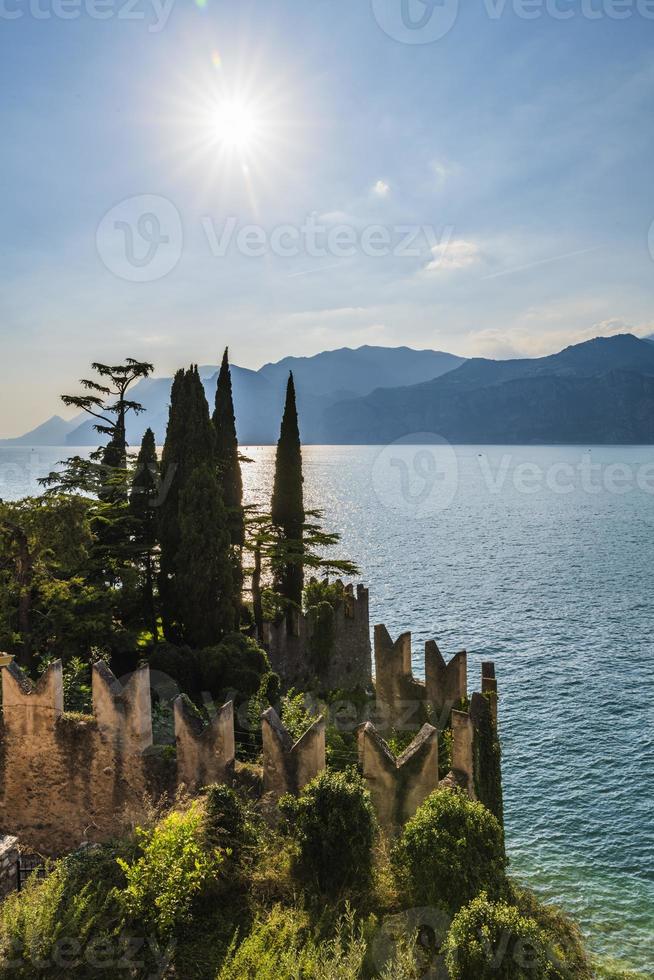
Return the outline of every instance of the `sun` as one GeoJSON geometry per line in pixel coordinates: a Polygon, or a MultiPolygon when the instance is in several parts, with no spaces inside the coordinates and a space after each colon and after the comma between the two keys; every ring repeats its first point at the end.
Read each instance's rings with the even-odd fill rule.
{"type": "Polygon", "coordinates": [[[263,138],[264,124],[255,104],[243,98],[234,97],[225,99],[218,103],[211,113],[210,126],[212,138],[223,148],[241,155],[248,155],[263,138]]]}

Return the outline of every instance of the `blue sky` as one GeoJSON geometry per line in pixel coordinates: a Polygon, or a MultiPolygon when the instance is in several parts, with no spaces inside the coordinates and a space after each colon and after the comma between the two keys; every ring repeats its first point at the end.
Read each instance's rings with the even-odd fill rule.
{"type": "Polygon", "coordinates": [[[0,436],[16,434],[58,410],[57,394],[72,389],[92,359],[148,358],[161,374],[187,362],[213,363],[227,342],[235,362],[252,368],[279,357],[346,345],[401,344],[492,356],[546,353],[602,332],[654,332],[654,265],[647,241],[654,210],[651,174],[654,136],[654,4],[649,0],[542,0],[469,0],[426,7],[422,0],[407,0],[409,15],[444,35],[434,40],[400,26],[401,0],[199,0],[36,0],[0,0],[1,172],[3,189],[0,231],[0,436]]]}

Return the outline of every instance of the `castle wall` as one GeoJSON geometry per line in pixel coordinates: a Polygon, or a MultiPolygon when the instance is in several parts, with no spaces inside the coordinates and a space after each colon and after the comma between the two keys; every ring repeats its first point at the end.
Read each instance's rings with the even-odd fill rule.
{"type": "Polygon", "coordinates": [[[147,668],[136,672],[123,688],[104,664],[93,666],[93,716],[68,716],[63,713],[63,680],[60,662],[51,665],[35,686],[26,681],[15,664],[3,668],[3,721],[0,742],[0,824],[32,849],[47,854],[63,852],[85,841],[106,839],[142,813],[144,797],[155,789],[147,769],[146,752],[152,742],[147,668]]]}
{"type": "Polygon", "coordinates": [[[177,751],[177,777],[179,785],[184,784],[191,792],[212,783],[228,782],[233,774],[235,762],[235,744],[233,703],[229,702],[221,707],[205,728],[201,722],[189,709],[187,699],[182,695],[174,701],[174,717],[177,751]]]}
{"type": "Polygon", "coordinates": [[[368,722],[360,727],[358,733],[358,748],[361,771],[372,800],[380,825],[389,834],[396,834],[406,821],[412,817],[421,804],[438,786],[438,731],[432,726],[426,723],[407,749],[396,759],[386,742],[380,736],[373,725],[368,722]]]}
{"type": "Polygon", "coordinates": [[[264,627],[263,644],[269,655],[273,669],[279,674],[285,686],[305,690],[317,688],[324,691],[340,688],[351,691],[356,688],[369,689],[372,684],[372,660],[369,629],[369,592],[364,586],[358,585],[356,591],[349,584],[345,589],[344,601],[334,611],[334,643],[327,665],[316,665],[312,658],[311,644],[313,625],[306,615],[295,611],[288,622],[285,618],[280,624],[266,623],[264,627]]]}
{"type": "Polygon", "coordinates": [[[295,744],[274,709],[270,707],[262,715],[263,760],[264,774],[264,792],[269,793],[277,799],[286,793],[297,794],[326,767],[325,722],[322,716],[309,728],[295,744]]]}
{"type": "MultiPolygon", "coordinates": [[[[231,782],[236,764],[233,703],[222,705],[208,726],[203,726],[182,696],[174,703],[176,766],[164,766],[161,748],[153,745],[149,668],[141,667],[121,684],[103,662],[92,666],[93,715],[85,716],[64,713],[62,668],[59,662],[51,664],[36,684],[27,681],[15,663],[2,668],[2,720],[0,724],[0,833],[12,833],[30,850],[53,856],[77,848],[82,842],[107,840],[142,819],[150,801],[182,785],[193,792],[213,782],[231,782]]],[[[382,826],[389,833],[395,833],[439,784],[438,730],[425,723],[409,747],[396,759],[376,728],[369,722],[358,729],[359,763],[382,826]]],[[[493,663],[482,666],[482,693],[474,692],[467,710],[452,709],[452,770],[443,785],[461,787],[502,819],[500,748],[497,733],[497,682],[493,663]]],[[[384,626],[374,629],[378,700],[385,700],[394,720],[407,719],[407,701],[421,709],[439,703],[447,712],[452,701],[466,705],[467,656],[459,654],[446,665],[435,644],[426,644],[427,683],[421,684],[411,673],[411,637],[407,632],[393,642],[384,626]]],[[[326,767],[325,720],[320,716],[295,744],[272,707],[262,714],[263,785],[272,802],[287,792],[297,794],[326,767]]],[[[0,892],[3,878],[2,852],[0,848],[0,892]]]]}
{"type": "Polygon", "coordinates": [[[388,729],[416,730],[428,717],[442,727],[446,724],[452,707],[467,696],[467,654],[462,650],[446,663],[435,641],[428,641],[425,646],[425,682],[416,679],[412,672],[411,632],[405,632],[393,641],[384,625],[376,625],[374,632],[375,672],[375,686],[380,715],[386,718],[388,729]]]}

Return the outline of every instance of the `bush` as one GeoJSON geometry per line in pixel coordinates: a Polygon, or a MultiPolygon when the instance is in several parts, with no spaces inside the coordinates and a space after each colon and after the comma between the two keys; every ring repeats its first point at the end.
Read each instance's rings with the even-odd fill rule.
{"type": "Polygon", "coordinates": [[[199,651],[195,655],[201,690],[209,692],[214,698],[222,697],[229,693],[236,692],[236,700],[241,701],[256,695],[259,690],[262,678],[270,672],[270,664],[266,653],[255,640],[238,633],[230,633],[219,645],[199,651]]]}
{"type": "Polygon", "coordinates": [[[234,790],[224,785],[217,784],[208,787],[206,794],[204,824],[206,844],[211,849],[219,849],[224,852],[230,850],[232,859],[236,864],[240,862],[247,848],[253,841],[253,834],[248,822],[244,806],[234,790]]]}
{"type": "Polygon", "coordinates": [[[137,829],[137,836],[141,846],[141,856],[131,864],[123,859],[117,859],[127,879],[126,887],[116,894],[125,916],[147,923],[161,936],[166,936],[190,919],[194,900],[214,885],[224,861],[224,854],[218,849],[209,849],[204,838],[204,816],[196,800],[186,812],[173,812],[166,817],[151,831],[137,829]]]}
{"type": "Polygon", "coordinates": [[[407,879],[407,885],[417,904],[442,907],[452,914],[476,896],[481,890],[486,890],[493,898],[502,896],[506,887],[504,850],[502,829],[494,816],[480,803],[471,801],[460,791],[438,790],[429,796],[405,826],[395,852],[396,864],[407,879]]]}
{"type": "Polygon", "coordinates": [[[533,919],[522,916],[517,908],[503,902],[491,903],[484,892],[458,912],[453,921],[444,944],[445,961],[451,980],[545,980],[552,976],[546,937],[533,919]]]}
{"type": "Polygon", "coordinates": [[[298,848],[295,870],[308,884],[322,892],[331,892],[350,886],[367,883],[370,875],[376,824],[370,797],[359,775],[353,770],[338,773],[325,770],[306,787],[299,798],[287,795],[280,800],[280,811],[288,819],[290,833],[298,848]]]}
{"type": "MultiPolygon", "coordinates": [[[[136,847],[130,839],[117,845],[93,845],[54,863],[45,880],[32,876],[21,891],[8,897],[0,908],[0,978],[32,980],[36,977],[59,979],[73,975],[80,980],[95,978],[102,972],[109,976],[115,965],[116,976],[121,972],[119,964],[127,961],[132,947],[130,935],[143,936],[143,927],[138,923],[126,923],[116,897],[124,878],[117,862],[117,856],[132,857],[136,847]]],[[[140,951],[144,976],[157,974],[163,954],[149,938],[140,951]]]]}
{"type": "Polygon", "coordinates": [[[319,943],[311,934],[309,918],[305,912],[275,906],[265,920],[256,923],[241,945],[234,940],[216,980],[305,980],[357,980],[361,977],[367,946],[362,929],[356,926],[353,914],[349,911],[337,922],[333,938],[319,943]]]}

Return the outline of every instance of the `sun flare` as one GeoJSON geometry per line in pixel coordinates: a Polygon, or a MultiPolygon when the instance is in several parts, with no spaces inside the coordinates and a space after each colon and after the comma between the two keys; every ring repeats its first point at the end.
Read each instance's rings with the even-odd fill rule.
{"type": "Polygon", "coordinates": [[[263,124],[254,104],[240,98],[232,98],[223,101],[217,105],[211,116],[210,126],[212,135],[216,142],[225,148],[241,154],[248,154],[262,138],[263,132],[263,124]]]}

